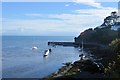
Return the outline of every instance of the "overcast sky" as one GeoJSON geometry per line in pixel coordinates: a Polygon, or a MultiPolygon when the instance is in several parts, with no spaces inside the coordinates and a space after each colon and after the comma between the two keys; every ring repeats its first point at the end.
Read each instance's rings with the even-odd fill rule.
{"type": "Polygon", "coordinates": [[[80,32],[84,31],[85,29],[92,28],[96,27],[102,24],[105,17],[109,15],[113,11],[117,11],[118,5],[118,3],[116,2],[97,2],[94,0],[88,0],[88,2],[84,2],[84,0],[74,0],[70,2],[3,2],[2,5],[2,21],[3,25],[2,30],[3,35],[27,35],[31,36],[35,35],[44,36],[76,36],[80,34],[80,32]]]}

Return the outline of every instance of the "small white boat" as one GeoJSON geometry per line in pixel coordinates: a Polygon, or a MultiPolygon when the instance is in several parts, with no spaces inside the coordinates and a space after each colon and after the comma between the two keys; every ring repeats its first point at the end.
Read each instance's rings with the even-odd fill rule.
{"type": "Polygon", "coordinates": [[[45,49],[44,56],[48,56],[48,54],[53,50],[51,48],[46,50],[45,49]]]}
{"type": "Polygon", "coordinates": [[[39,49],[35,46],[31,48],[33,49],[31,50],[35,50],[39,49]]]}
{"type": "Polygon", "coordinates": [[[48,55],[50,52],[50,50],[45,50],[44,55],[44,56],[48,56],[48,55]]]}

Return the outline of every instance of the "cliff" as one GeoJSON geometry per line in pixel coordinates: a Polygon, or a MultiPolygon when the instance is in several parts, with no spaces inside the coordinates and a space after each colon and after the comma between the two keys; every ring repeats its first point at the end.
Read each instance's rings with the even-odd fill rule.
{"type": "Polygon", "coordinates": [[[82,39],[85,43],[94,43],[103,44],[107,45],[108,44],[113,40],[117,38],[120,38],[120,16],[117,15],[117,12],[111,12],[111,15],[105,18],[103,24],[93,29],[94,28],[90,28],[81,33],[79,36],[74,38],[75,39],[75,43],[79,43],[77,44],[81,43],[82,39]]]}

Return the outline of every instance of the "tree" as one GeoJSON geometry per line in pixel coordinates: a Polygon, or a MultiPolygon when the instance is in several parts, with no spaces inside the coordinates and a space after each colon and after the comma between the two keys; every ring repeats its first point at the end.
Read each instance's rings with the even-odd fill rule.
{"type": "Polygon", "coordinates": [[[120,39],[116,39],[112,41],[109,45],[116,53],[120,54],[120,39]]]}

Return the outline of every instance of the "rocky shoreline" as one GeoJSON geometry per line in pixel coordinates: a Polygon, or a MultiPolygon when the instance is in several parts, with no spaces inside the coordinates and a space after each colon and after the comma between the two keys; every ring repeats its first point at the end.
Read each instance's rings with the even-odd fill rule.
{"type": "Polygon", "coordinates": [[[87,60],[80,60],[76,61],[73,63],[69,62],[64,64],[64,66],[63,66],[56,72],[50,75],[45,78],[44,79],[46,80],[62,78],[103,78],[105,77],[104,72],[106,70],[104,70],[107,65],[110,61],[112,56],[115,55],[113,51],[109,49],[111,48],[107,47],[105,48],[90,48],[86,49],[85,48],[86,52],[92,53],[90,54],[95,55],[91,57],[95,60],[91,60],[89,57],[87,60]]]}

